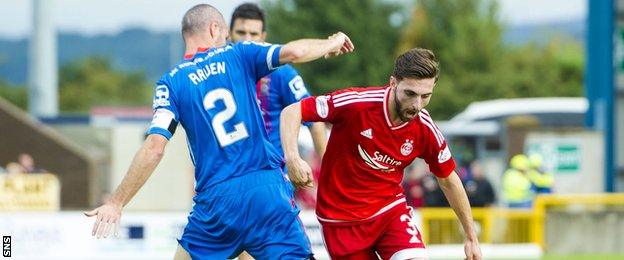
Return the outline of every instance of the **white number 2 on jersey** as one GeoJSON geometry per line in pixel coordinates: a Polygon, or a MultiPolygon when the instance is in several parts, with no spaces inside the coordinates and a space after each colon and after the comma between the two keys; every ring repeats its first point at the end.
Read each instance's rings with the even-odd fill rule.
{"type": "Polygon", "coordinates": [[[230,132],[227,132],[223,124],[235,115],[237,107],[232,94],[229,90],[221,88],[208,92],[204,98],[203,103],[205,109],[208,110],[215,108],[215,102],[218,100],[223,100],[226,109],[216,114],[212,120],[212,126],[221,148],[227,146],[244,138],[248,137],[248,132],[243,122],[240,122],[234,125],[234,130],[230,132]]]}

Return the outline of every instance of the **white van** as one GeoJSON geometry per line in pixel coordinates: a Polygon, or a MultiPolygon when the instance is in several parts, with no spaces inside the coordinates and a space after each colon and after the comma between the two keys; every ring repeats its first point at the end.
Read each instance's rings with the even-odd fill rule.
{"type": "Polygon", "coordinates": [[[501,130],[501,124],[507,117],[518,115],[531,115],[538,119],[542,127],[583,127],[585,118],[585,114],[589,105],[587,99],[583,97],[546,97],[542,98],[530,98],[502,99],[474,102],[469,105],[466,109],[448,121],[444,121],[437,123],[446,136],[489,136],[498,135],[501,130]]]}

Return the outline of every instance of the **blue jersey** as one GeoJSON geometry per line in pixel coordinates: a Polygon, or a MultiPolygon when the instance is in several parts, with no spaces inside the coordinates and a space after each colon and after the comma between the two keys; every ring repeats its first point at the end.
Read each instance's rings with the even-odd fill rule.
{"type": "MultiPolygon", "coordinates": [[[[268,133],[269,140],[283,157],[283,152],[281,143],[279,130],[280,126],[280,114],[283,109],[290,104],[295,103],[306,97],[310,96],[301,77],[291,65],[284,65],[265,77],[258,81],[257,86],[258,98],[260,102],[260,106],[265,123],[265,127],[268,133]]],[[[305,123],[306,127],[312,123],[305,123]]]]}
{"type": "Polygon", "coordinates": [[[243,42],[197,53],[177,65],[157,82],[154,99],[154,118],[147,134],[160,134],[169,139],[174,132],[177,122],[181,123],[186,132],[192,161],[195,167],[195,172],[197,199],[201,200],[203,192],[212,186],[236,177],[242,176],[249,172],[279,168],[282,162],[281,157],[269,141],[263,123],[263,119],[256,100],[256,82],[279,66],[279,53],[281,46],[277,45],[243,42]]]}

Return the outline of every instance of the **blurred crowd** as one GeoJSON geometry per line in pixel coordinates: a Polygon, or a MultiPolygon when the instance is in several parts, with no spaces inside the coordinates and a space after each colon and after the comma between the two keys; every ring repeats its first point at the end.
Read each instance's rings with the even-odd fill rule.
{"type": "Polygon", "coordinates": [[[0,174],[16,175],[20,174],[39,173],[46,173],[47,170],[40,168],[35,165],[35,160],[30,154],[26,153],[22,153],[18,155],[17,160],[12,162],[8,162],[4,168],[0,165],[0,174]]]}
{"type": "MultiPolygon", "coordinates": [[[[542,156],[538,154],[517,154],[510,158],[508,169],[503,173],[502,182],[502,193],[503,204],[511,208],[531,208],[537,194],[553,192],[554,177],[552,173],[544,170],[542,156]]],[[[449,207],[448,203],[434,176],[430,174],[428,166],[422,161],[416,161],[406,169],[403,181],[403,186],[408,205],[415,208],[426,207],[449,207]]],[[[459,163],[457,172],[463,184],[472,207],[488,207],[497,203],[497,196],[493,186],[486,176],[484,168],[478,160],[459,163]]],[[[47,170],[37,167],[34,159],[29,153],[20,153],[16,161],[7,163],[4,168],[0,166],[0,174],[14,175],[36,173],[46,173],[47,170]]],[[[312,188],[298,189],[295,193],[295,198],[302,209],[314,209],[316,204],[316,185],[312,188]]],[[[316,152],[313,150],[301,148],[302,154],[311,167],[315,181],[319,178],[321,161],[316,152]]]]}
{"type": "MultiPolygon", "coordinates": [[[[430,173],[427,165],[421,161],[417,161],[406,169],[403,185],[408,205],[415,208],[424,207],[449,207],[448,202],[434,176],[430,173]]],[[[460,163],[457,172],[463,184],[472,207],[486,207],[490,206],[496,202],[496,195],[491,182],[487,179],[483,168],[479,161],[474,161],[466,163],[460,163]]]]}
{"type": "MultiPolygon", "coordinates": [[[[497,196],[496,190],[488,178],[484,168],[480,161],[476,160],[465,162],[459,162],[456,171],[462,181],[472,207],[488,207],[497,205],[498,200],[502,200],[498,205],[513,208],[530,208],[537,194],[544,193],[551,193],[554,182],[553,173],[544,170],[542,156],[538,154],[517,154],[510,159],[508,169],[502,173],[501,196],[497,196]]],[[[422,161],[418,160],[405,169],[403,183],[407,204],[415,208],[426,207],[449,207],[449,204],[435,178],[429,171],[427,164],[422,161]]],[[[314,209],[316,202],[316,184],[314,188],[298,189],[294,195],[301,209],[314,209]]],[[[308,151],[304,150],[303,155],[312,168],[315,180],[319,179],[321,161],[313,150],[308,151]]]]}
{"type": "MultiPolygon", "coordinates": [[[[508,169],[502,175],[502,203],[498,205],[504,205],[510,208],[531,208],[535,197],[539,194],[552,192],[554,183],[554,175],[543,168],[543,157],[539,154],[517,154],[511,158],[508,169]]],[[[417,162],[406,169],[403,185],[408,204],[414,208],[423,207],[449,207],[448,203],[434,176],[430,174],[427,165],[422,162],[417,162]]],[[[467,193],[471,206],[476,207],[488,207],[496,204],[497,200],[495,189],[485,173],[484,168],[478,160],[467,162],[460,162],[457,171],[467,193]]]]}

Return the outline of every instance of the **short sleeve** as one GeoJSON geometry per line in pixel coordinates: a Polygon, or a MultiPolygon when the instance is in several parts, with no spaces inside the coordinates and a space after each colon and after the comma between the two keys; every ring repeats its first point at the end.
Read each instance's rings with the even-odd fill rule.
{"type": "Polygon", "coordinates": [[[282,104],[284,107],[296,102],[300,101],[302,99],[310,96],[308,91],[302,78],[294,68],[290,65],[286,65],[277,70],[275,73],[279,73],[280,77],[281,86],[280,87],[280,96],[282,99],[282,104]]]}
{"type": "Polygon", "coordinates": [[[150,126],[146,134],[159,134],[169,139],[174,135],[178,122],[179,114],[176,100],[169,85],[163,81],[159,81],[155,88],[153,100],[153,118],[150,126]]]}
{"type": "Polygon", "coordinates": [[[279,59],[279,53],[281,49],[281,45],[272,44],[268,43],[259,43],[248,41],[246,41],[241,43],[237,43],[236,46],[241,49],[244,58],[243,60],[250,65],[255,73],[256,79],[257,80],[267,75],[273,71],[280,66],[279,59]]]}
{"type": "MultiPolygon", "coordinates": [[[[302,78],[298,73],[292,66],[288,65],[284,65],[277,70],[271,75],[277,75],[279,78],[277,82],[279,82],[279,95],[281,107],[287,107],[287,106],[302,100],[302,99],[310,96],[308,91],[302,78]]],[[[308,127],[311,126],[310,121],[303,124],[308,127]]]]}
{"type": "Polygon", "coordinates": [[[304,122],[315,122],[320,121],[335,124],[342,118],[345,118],[347,113],[353,113],[355,105],[364,102],[383,102],[385,89],[380,89],[350,88],[348,89],[340,90],[324,96],[316,96],[305,98],[301,101],[302,118],[304,122]]]}
{"type": "Polygon", "coordinates": [[[438,127],[433,121],[427,111],[423,109],[419,114],[420,120],[423,126],[424,131],[425,152],[424,150],[423,158],[429,166],[432,173],[436,176],[441,178],[445,178],[449,176],[455,168],[455,161],[453,160],[451,152],[445,139],[438,127]]]}
{"type": "Polygon", "coordinates": [[[304,98],[301,102],[301,106],[302,120],[305,122],[327,122],[334,123],[334,120],[339,112],[334,106],[331,94],[323,96],[315,96],[304,98]]]}

